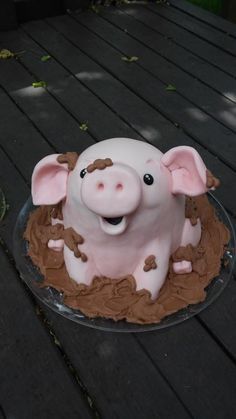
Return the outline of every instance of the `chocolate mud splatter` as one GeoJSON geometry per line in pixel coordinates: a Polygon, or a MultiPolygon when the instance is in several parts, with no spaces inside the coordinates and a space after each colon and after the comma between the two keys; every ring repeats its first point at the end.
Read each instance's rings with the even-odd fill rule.
{"type": "Polygon", "coordinates": [[[112,166],[113,164],[112,160],[110,158],[107,158],[103,159],[97,159],[92,163],[88,165],[87,170],[88,173],[92,173],[93,171],[97,169],[99,170],[103,170],[107,167],[112,166]]]}
{"type": "Polygon", "coordinates": [[[156,257],[153,255],[148,256],[145,260],[143,270],[146,272],[150,271],[152,269],[156,269],[157,267],[156,261],[156,257]]]}
{"type": "MultiPolygon", "coordinates": [[[[136,291],[136,283],[132,275],[117,279],[112,279],[105,277],[95,277],[90,286],[78,284],[69,277],[65,267],[62,251],[56,252],[48,248],[42,236],[43,229],[50,232],[50,217],[52,208],[43,206],[34,211],[30,216],[25,234],[25,238],[29,241],[29,254],[34,264],[38,266],[44,277],[43,286],[51,286],[63,293],[65,304],[84,313],[87,317],[103,317],[118,320],[125,319],[129,322],[144,324],[157,323],[166,316],[175,312],[191,304],[195,304],[204,301],[206,294],[205,287],[219,274],[221,267],[221,260],[230,237],[228,229],[216,218],[214,209],[208,201],[206,194],[196,198],[187,198],[186,209],[186,217],[196,219],[200,217],[202,225],[202,235],[199,245],[195,247],[189,245],[185,247],[180,247],[170,258],[168,275],[157,299],[153,301],[148,290],[136,291]],[[184,259],[192,262],[193,269],[191,273],[179,275],[173,272],[172,263],[184,259]]],[[[57,234],[57,229],[53,234],[57,234]]]]}
{"type": "Polygon", "coordinates": [[[73,170],[76,164],[79,157],[78,153],[74,152],[68,152],[66,153],[61,155],[57,157],[57,161],[61,164],[66,163],[68,165],[68,169],[71,171],[73,170]]]}

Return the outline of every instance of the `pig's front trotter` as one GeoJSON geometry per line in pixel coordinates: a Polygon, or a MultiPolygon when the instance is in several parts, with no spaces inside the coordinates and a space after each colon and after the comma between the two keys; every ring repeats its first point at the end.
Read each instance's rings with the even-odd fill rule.
{"type": "Polygon", "coordinates": [[[64,256],[66,268],[70,278],[74,280],[78,283],[82,283],[88,285],[90,285],[94,277],[100,275],[96,269],[92,257],[86,250],[86,254],[78,250],[78,253],[71,250],[65,245],[64,248],[64,256]]]}

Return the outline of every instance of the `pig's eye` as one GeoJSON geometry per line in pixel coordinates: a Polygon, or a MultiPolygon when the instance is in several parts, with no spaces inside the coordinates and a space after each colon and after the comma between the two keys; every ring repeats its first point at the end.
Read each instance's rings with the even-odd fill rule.
{"type": "Polygon", "coordinates": [[[153,176],[149,174],[145,174],[143,177],[144,182],[148,185],[152,185],[154,181],[154,180],[153,176]]]}
{"type": "Polygon", "coordinates": [[[80,176],[82,178],[84,178],[85,174],[86,176],[87,171],[88,170],[84,169],[82,171],[81,169],[80,176]]]}

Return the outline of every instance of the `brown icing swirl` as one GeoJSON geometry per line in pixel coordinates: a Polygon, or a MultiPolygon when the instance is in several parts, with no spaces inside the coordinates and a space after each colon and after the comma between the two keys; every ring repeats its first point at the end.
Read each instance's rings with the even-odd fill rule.
{"type": "Polygon", "coordinates": [[[110,158],[107,158],[103,159],[97,159],[92,163],[88,165],[87,170],[88,173],[92,173],[93,171],[97,169],[99,170],[103,170],[107,167],[112,166],[113,164],[112,160],[110,158]]]}
{"type": "Polygon", "coordinates": [[[74,152],[66,152],[65,154],[61,154],[61,155],[57,157],[57,161],[61,164],[66,163],[68,165],[68,169],[71,171],[73,170],[77,162],[79,156],[78,153],[74,152]]]}
{"type": "Polygon", "coordinates": [[[65,267],[62,251],[56,252],[47,247],[46,239],[42,233],[46,231],[47,240],[52,235],[57,238],[62,228],[57,225],[51,230],[50,219],[52,208],[48,207],[40,207],[30,215],[25,234],[25,238],[29,241],[29,254],[33,262],[37,265],[44,276],[43,286],[51,286],[63,293],[65,304],[82,312],[89,317],[104,317],[116,320],[125,319],[129,322],[144,324],[160,322],[164,317],[189,305],[198,303],[204,300],[206,296],[205,289],[212,279],[219,274],[225,247],[229,240],[229,231],[216,217],[214,209],[208,201],[206,194],[196,198],[187,198],[186,211],[186,216],[200,218],[202,225],[202,235],[199,245],[195,247],[190,245],[177,249],[170,259],[168,275],[157,299],[153,301],[148,290],[136,291],[136,282],[132,275],[117,279],[112,279],[105,277],[95,277],[90,285],[78,284],[69,277],[65,267]],[[191,273],[179,275],[173,272],[172,263],[183,259],[191,261],[193,269],[191,273]]]}

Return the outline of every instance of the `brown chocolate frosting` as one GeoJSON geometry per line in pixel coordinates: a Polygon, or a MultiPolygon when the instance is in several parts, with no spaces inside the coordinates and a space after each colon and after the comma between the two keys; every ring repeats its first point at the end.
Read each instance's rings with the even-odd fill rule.
{"type": "Polygon", "coordinates": [[[68,165],[68,169],[71,171],[73,170],[77,162],[79,156],[78,153],[74,152],[67,152],[63,154],[62,154],[57,157],[57,161],[61,164],[65,163],[68,165]]]}
{"type": "MultiPolygon", "coordinates": [[[[63,251],[57,252],[47,247],[48,240],[63,237],[63,227],[60,223],[52,227],[50,218],[55,212],[55,207],[49,206],[41,206],[30,215],[24,237],[29,241],[29,254],[34,264],[38,266],[44,277],[41,287],[50,286],[63,293],[65,304],[84,313],[87,317],[103,317],[118,320],[125,319],[129,322],[144,324],[160,322],[164,317],[189,305],[204,301],[206,294],[205,287],[219,274],[221,267],[221,260],[230,237],[229,231],[217,218],[214,209],[208,201],[206,194],[199,197],[186,199],[186,217],[191,219],[192,225],[199,216],[202,224],[202,235],[199,245],[195,247],[191,245],[177,249],[170,259],[168,275],[157,299],[152,301],[150,291],[144,290],[136,291],[136,282],[132,275],[117,279],[112,279],[105,277],[95,277],[90,285],[78,284],[69,277],[64,264],[63,251]],[[184,259],[192,262],[193,272],[186,274],[177,274],[173,272],[172,263],[184,259]]],[[[148,265],[156,262],[152,254],[148,261],[148,265]]],[[[81,239],[74,235],[80,243],[81,239]]]]}

